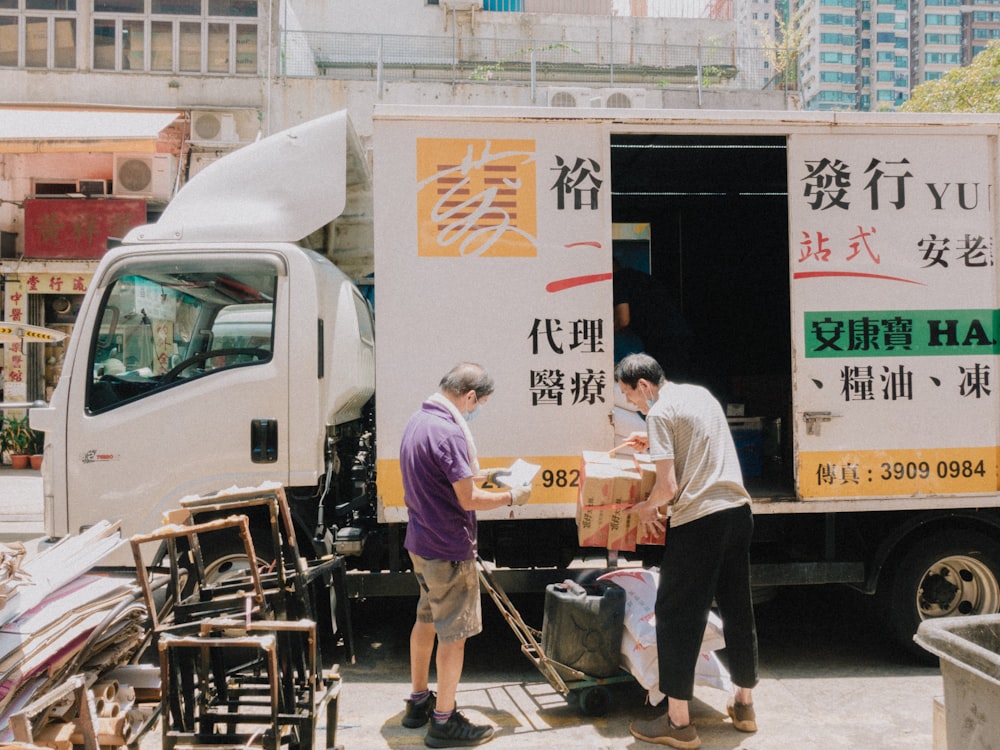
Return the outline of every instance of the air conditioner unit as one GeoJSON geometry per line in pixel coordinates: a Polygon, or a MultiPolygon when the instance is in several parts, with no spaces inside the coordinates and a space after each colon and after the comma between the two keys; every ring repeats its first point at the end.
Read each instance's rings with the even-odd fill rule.
{"type": "Polygon", "coordinates": [[[192,113],[191,141],[199,142],[222,143],[235,143],[239,141],[234,115],[230,113],[213,111],[197,111],[192,113]]]}
{"type": "Polygon", "coordinates": [[[646,90],[634,88],[608,88],[600,90],[601,97],[604,107],[609,108],[642,108],[646,106],[646,90]]]}
{"type": "Polygon", "coordinates": [[[107,181],[103,179],[79,179],[77,182],[77,192],[86,196],[97,195],[107,195],[107,181]]]}
{"type": "Polygon", "coordinates": [[[139,197],[164,200],[168,200],[171,196],[176,174],[176,162],[173,154],[114,154],[114,171],[113,194],[117,196],[130,197],[139,197]]]}
{"type": "Polygon", "coordinates": [[[547,105],[555,107],[601,107],[601,99],[598,93],[588,88],[574,88],[550,87],[547,92],[547,105]]]}
{"type": "Polygon", "coordinates": [[[188,168],[187,180],[191,180],[200,172],[208,166],[218,160],[222,155],[216,152],[200,152],[198,153],[192,153],[190,157],[188,168]]]}

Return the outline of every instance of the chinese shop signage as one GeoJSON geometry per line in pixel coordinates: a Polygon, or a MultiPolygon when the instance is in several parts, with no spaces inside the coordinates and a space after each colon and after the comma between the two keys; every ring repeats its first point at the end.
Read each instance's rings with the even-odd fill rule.
{"type": "Polygon", "coordinates": [[[145,201],[141,199],[97,198],[80,199],[68,198],[30,198],[25,200],[25,257],[33,259],[99,259],[106,252],[109,238],[121,238],[131,229],[147,222],[145,201]]]}

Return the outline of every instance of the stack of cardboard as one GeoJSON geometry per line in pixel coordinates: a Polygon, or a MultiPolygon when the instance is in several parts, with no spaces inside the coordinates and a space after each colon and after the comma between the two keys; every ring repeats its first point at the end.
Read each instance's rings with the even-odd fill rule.
{"type": "Polygon", "coordinates": [[[580,487],[577,509],[578,543],[584,547],[598,547],[621,551],[634,551],[637,545],[664,544],[665,532],[654,533],[649,527],[643,527],[633,509],[634,504],[644,501],[652,490],[656,477],[654,464],[642,461],[641,457],[617,458],[607,452],[585,451],[582,456],[580,487]]]}
{"type": "MultiPolygon", "coordinates": [[[[0,743],[14,739],[10,720],[76,674],[87,674],[91,681],[120,664],[127,663],[145,639],[147,614],[134,581],[87,572],[121,542],[118,523],[98,522],[77,536],[67,537],[51,545],[39,544],[37,550],[29,551],[8,572],[12,573],[4,581],[5,596],[0,603],[0,743]]],[[[40,730],[48,715],[34,722],[40,730]]]]}

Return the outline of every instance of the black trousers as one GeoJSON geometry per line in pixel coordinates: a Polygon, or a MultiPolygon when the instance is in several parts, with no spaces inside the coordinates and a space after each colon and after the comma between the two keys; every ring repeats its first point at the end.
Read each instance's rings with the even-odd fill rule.
{"type": "Polygon", "coordinates": [[[655,608],[660,691],[674,699],[691,700],[693,696],[695,671],[713,598],[717,604],[722,621],[731,678],[737,686],[751,688],[758,683],[758,658],[756,630],[751,593],[749,551],[753,528],[753,518],[749,504],[712,514],[692,522],[668,529],[655,608]]]}

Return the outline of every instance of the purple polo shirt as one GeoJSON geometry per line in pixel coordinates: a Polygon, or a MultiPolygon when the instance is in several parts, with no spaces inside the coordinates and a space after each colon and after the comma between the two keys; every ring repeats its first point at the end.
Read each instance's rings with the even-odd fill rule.
{"type": "Polygon", "coordinates": [[[447,408],[431,402],[424,402],[419,410],[409,420],[402,436],[400,451],[400,463],[408,521],[404,545],[406,549],[424,558],[457,561],[473,559],[476,555],[477,533],[476,514],[461,507],[451,483],[473,476],[464,432],[447,408]]]}

